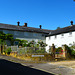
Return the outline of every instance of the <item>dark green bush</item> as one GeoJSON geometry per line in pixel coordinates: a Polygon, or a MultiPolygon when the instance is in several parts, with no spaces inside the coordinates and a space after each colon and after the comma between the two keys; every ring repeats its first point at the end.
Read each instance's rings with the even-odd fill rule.
{"type": "Polygon", "coordinates": [[[66,45],[65,46],[65,47],[67,51],[67,53],[71,55],[72,51],[72,49],[66,45]]]}
{"type": "Polygon", "coordinates": [[[72,47],[67,47],[69,46],[65,45],[67,52],[68,59],[69,58],[75,58],[75,52],[72,47]]]}
{"type": "Polygon", "coordinates": [[[73,50],[72,49],[71,55],[75,57],[75,51],[73,50]]]}

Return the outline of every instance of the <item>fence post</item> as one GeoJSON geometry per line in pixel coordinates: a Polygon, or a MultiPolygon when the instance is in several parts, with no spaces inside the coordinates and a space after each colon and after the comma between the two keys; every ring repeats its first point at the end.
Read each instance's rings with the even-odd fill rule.
{"type": "Polygon", "coordinates": [[[1,43],[0,45],[0,55],[1,53],[1,43]]]}
{"type": "Polygon", "coordinates": [[[26,47],[24,47],[25,51],[25,55],[26,53],[26,47]]]}
{"type": "Polygon", "coordinates": [[[63,45],[63,56],[65,59],[67,55],[67,51],[65,45],[63,45]]]}
{"type": "Polygon", "coordinates": [[[18,44],[17,46],[17,55],[18,53],[18,44]]]}
{"type": "Polygon", "coordinates": [[[54,60],[55,58],[55,48],[54,44],[52,44],[51,49],[52,54],[53,58],[54,60]]]}

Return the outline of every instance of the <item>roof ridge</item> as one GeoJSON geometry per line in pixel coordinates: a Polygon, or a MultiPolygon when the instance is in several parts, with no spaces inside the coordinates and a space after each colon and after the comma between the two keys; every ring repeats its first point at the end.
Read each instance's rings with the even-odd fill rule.
{"type": "Polygon", "coordinates": [[[65,29],[66,28],[75,26],[75,25],[72,25],[65,27],[54,30],[52,31],[60,30],[61,29],[65,29]]]}
{"type": "Polygon", "coordinates": [[[33,28],[43,30],[51,31],[53,30],[43,29],[32,27],[26,27],[20,26],[9,24],[0,23],[0,24],[12,26],[20,27],[27,28],[31,28],[35,29],[33,28]]]}
{"type": "Polygon", "coordinates": [[[28,27],[19,26],[15,25],[7,24],[0,23],[0,29],[4,29],[9,30],[7,29],[11,30],[15,30],[24,31],[31,32],[44,33],[48,34],[51,30],[42,29],[38,28],[28,27]]]}
{"type": "Polygon", "coordinates": [[[69,32],[75,31],[75,25],[71,25],[73,26],[70,26],[58,29],[53,31],[49,33],[50,36],[55,35],[56,35],[69,32]]]}

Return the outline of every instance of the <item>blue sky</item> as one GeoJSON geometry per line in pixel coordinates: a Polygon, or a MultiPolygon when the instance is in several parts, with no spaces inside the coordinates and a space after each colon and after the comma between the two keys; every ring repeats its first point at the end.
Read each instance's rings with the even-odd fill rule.
{"type": "Polygon", "coordinates": [[[0,23],[10,24],[15,25],[17,25],[17,21],[21,21],[20,22],[21,27],[24,23],[28,23],[28,27],[32,27],[39,28],[39,24],[40,26],[41,24],[43,29],[48,29],[53,30],[57,28],[57,27],[61,27],[62,28],[70,25],[70,23],[71,19],[74,23],[75,25],[75,2],[72,0],[0,0],[0,23]]]}

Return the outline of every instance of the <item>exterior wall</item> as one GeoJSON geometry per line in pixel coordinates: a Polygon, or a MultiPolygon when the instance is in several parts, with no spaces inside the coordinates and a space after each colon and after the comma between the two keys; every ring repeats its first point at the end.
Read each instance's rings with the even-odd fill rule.
{"type": "Polygon", "coordinates": [[[39,40],[43,40],[45,43],[45,36],[42,36],[43,33],[39,33],[29,32],[15,31],[8,30],[4,30],[2,31],[6,34],[9,33],[14,35],[12,36],[16,39],[29,40],[27,41],[35,40],[37,42],[39,40]]]}
{"type": "Polygon", "coordinates": [[[75,42],[75,30],[74,33],[73,31],[71,35],[70,32],[66,33],[63,33],[63,37],[62,34],[57,35],[46,37],[46,44],[48,44],[48,47],[47,45],[46,50],[49,50],[49,46],[52,46],[53,43],[55,46],[56,47],[60,47],[65,44],[69,46],[70,46],[74,43],[72,42],[75,42]],[[56,36],[56,38],[54,37],[56,36]]]}

